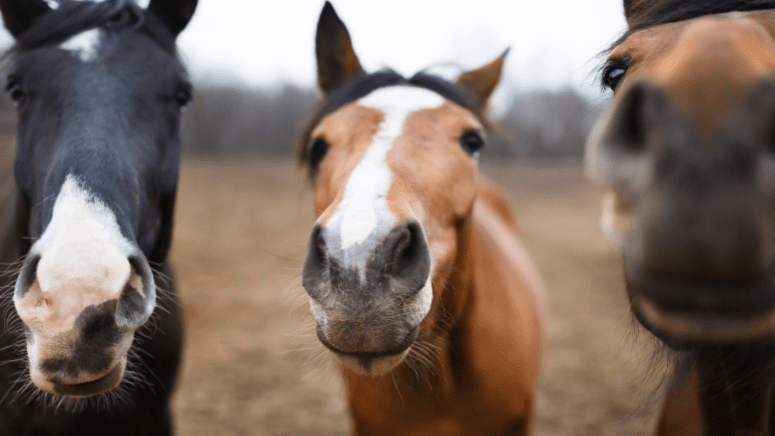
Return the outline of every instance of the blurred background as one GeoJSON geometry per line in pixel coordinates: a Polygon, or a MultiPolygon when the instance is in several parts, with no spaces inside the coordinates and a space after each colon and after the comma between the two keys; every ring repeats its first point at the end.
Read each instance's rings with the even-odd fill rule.
{"type": "MultiPolygon", "coordinates": [[[[335,362],[317,340],[299,277],[309,231],[314,221],[311,187],[291,159],[296,139],[320,96],[315,86],[314,32],[323,1],[200,0],[193,20],[179,38],[180,53],[195,83],[195,96],[184,117],[184,149],[172,255],[188,331],[181,378],[174,398],[175,418],[179,435],[346,435],[349,430],[344,391],[335,362]]],[[[649,335],[634,335],[621,276],[621,260],[598,230],[600,189],[585,180],[580,160],[587,132],[609,98],[599,87],[600,53],[625,30],[621,0],[504,1],[500,0],[334,0],[333,5],[348,28],[361,63],[368,72],[389,67],[408,76],[424,68],[449,78],[490,61],[511,48],[490,112],[495,130],[481,156],[480,171],[501,186],[513,204],[521,235],[543,275],[550,296],[544,368],[535,407],[535,435],[649,435],[654,433],[661,370],[649,357],[649,335]]],[[[12,145],[14,112],[7,96],[0,99],[0,122],[8,128],[4,141],[12,145]]],[[[0,45],[12,43],[9,35],[1,33],[0,45]]]]}
{"type": "MultiPolygon", "coordinates": [[[[542,2],[487,0],[395,0],[388,2],[341,0],[333,4],[350,31],[359,58],[367,72],[389,67],[407,76],[425,68],[449,78],[488,62],[510,47],[501,85],[493,97],[491,116],[497,131],[483,154],[494,157],[581,157],[585,137],[605,98],[600,91],[597,69],[601,60],[598,55],[625,28],[620,0],[569,1],[562,0],[542,2]]],[[[323,2],[319,0],[270,1],[238,0],[200,0],[195,16],[179,40],[180,53],[196,85],[196,95],[185,119],[185,153],[200,156],[289,156],[304,120],[319,96],[315,84],[314,31],[323,2]]],[[[3,31],[0,44],[10,45],[10,36],[3,31]]],[[[3,109],[9,110],[6,98],[3,109]]]]}
{"type": "MultiPolygon", "coordinates": [[[[581,157],[585,136],[601,105],[601,93],[596,72],[600,59],[597,55],[625,28],[618,0],[536,2],[491,0],[469,1],[398,0],[386,2],[334,1],[334,6],[350,32],[356,52],[367,72],[389,67],[407,76],[426,68],[450,78],[492,60],[510,47],[501,86],[493,97],[491,115],[497,130],[484,155],[503,157],[581,157]]],[[[314,32],[323,1],[299,0],[291,2],[217,1],[203,0],[191,25],[180,38],[180,48],[198,85],[196,101],[186,119],[186,144],[191,153],[220,155],[253,154],[276,156],[288,155],[308,111],[318,97],[315,82],[314,32]]]]}
{"type": "MultiPolygon", "coordinates": [[[[367,72],[389,67],[407,76],[425,68],[449,78],[492,60],[510,47],[502,84],[493,98],[491,115],[497,131],[484,154],[495,157],[581,157],[585,136],[601,105],[601,94],[596,71],[600,60],[597,55],[625,28],[618,0],[536,2],[491,0],[471,1],[396,0],[388,2],[334,1],[335,9],[349,29],[357,53],[367,72]]],[[[288,156],[305,117],[318,96],[315,84],[314,32],[323,1],[299,0],[290,2],[224,1],[202,1],[190,26],[180,38],[181,52],[198,84],[196,98],[187,117],[185,142],[189,153],[223,156],[253,154],[272,156],[288,156]]]]}

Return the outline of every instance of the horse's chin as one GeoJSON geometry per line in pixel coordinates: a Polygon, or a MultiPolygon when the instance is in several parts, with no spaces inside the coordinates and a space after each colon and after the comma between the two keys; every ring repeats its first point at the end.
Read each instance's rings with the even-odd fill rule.
{"type": "Polygon", "coordinates": [[[72,398],[85,398],[106,393],[114,389],[121,383],[126,368],[127,360],[125,357],[112,369],[106,373],[92,380],[86,382],[70,384],[60,383],[52,381],[36,369],[30,367],[30,377],[34,385],[39,389],[50,394],[72,398]]]}
{"type": "Polygon", "coordinates": [[[775,295],[772,274],[766,273],[722,280],[710,279],[699,273],[692,275],[676,275],[656,274],[645,271],[636,263],[625,258],[625,276],[630,306],[635,317],[643,326],[672,347],[679,348],[696,345],[721,345],[759,340],[775,335],[775,295]]]}
{"type": "MultiPolygon", "coordinates": [[[[331,342],[324,327],[327,323],[324,318],[322,321],[317,321],[316,331],[318,338],[322,344],[338,358],[342,369],[361,376],[376,377],[388,373],[401,364],[409,353],[420,332],[421,326],[417,324],[407,332],[403,332],[403,337],[390,336],[386,337],[371,337],[366,339],[374,342],[392,344],[384,347],[365,349],[359,346],[355,347],[350,344],[339,342],[331,342]]],[[[342,335],[334,335],[341,339],[342,335]]]]}
{"type": "Polygon", "coordinates": [[[678,310],[662,307],[645,296],[632,301],[632,309],[635,316],[644,327],[668,344],[677,344],[679,349],[689,345],[721,345],[760,340],[775,335],[775,309],[771,308],[754,314],[747,315],[713,312],[696,312],[688,310],[678,310]]]}
{"type": "Polygon", "coordinates": [[[364,377],[377,377],[388,373],[401,364],[409,352],[409,348],[400,353],[395,355],[372,357],[366,357],[347,355],[338,355],[339,360],[343,369],[364,377]]]}

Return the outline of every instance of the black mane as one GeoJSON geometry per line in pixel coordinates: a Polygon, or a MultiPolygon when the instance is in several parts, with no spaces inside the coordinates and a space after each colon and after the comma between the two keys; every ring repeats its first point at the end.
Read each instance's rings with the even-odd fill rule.
{"type": "Polygon", "coordinates": [[[400,85],[411,85],[430,90],[470,111],[483,121],[483,113],[477,109],[476,101],[473,95],[465,89],[440,77],[423,72],[417,73],[410,78],[406,78],[393,70],[389,69],[363,75],[350,82],[344,84],[327,95],[318,109],[315,113],[300,139],[297,146],[297,159],[300,164],[305,164],[307,160],[307,150],[309,143],[312,129],[327,115],[352,102],[364,97],[377,89],[400,85]]]}
{"type": "Polygon", "coordinates": [[[627,32],[613,44],[612,48],[620,44],[636,31],[663,24],[688,20],[708,15],[732,12],[742,12],[771,9],[775,9],[775,1],[770,0],[638,0],[628,0],[625,4],[628,26],[627,32]]]}
{"type": "Polygon", "coordinates": [[[78,1],[62,1],[59,7],[44,14],[35,21],[33,25],[18,38],[9,53],[16,53],[66,41],[70,37],[81,32],[101,26],[131,26],[140,29],[169,52],[175,53],[175,38],[158,19],[138,6],[133,0],[107,0],[102,2],[78,1]]]}

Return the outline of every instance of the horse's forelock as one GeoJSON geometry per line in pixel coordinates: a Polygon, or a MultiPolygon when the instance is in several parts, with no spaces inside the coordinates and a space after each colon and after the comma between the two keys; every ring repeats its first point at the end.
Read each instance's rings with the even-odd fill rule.
{"type": "Polygon", "coordinates": [[[775,9],[775,0],[655,0],[633,0],[626,5],[628,25],[626,32],[605,51],[609,52],[622,43],[631,35],[637,31],[663,24],[688,20],[708,15],[732,12],[742,12],[771,9],[775,9]]]}
{"type": "Polygon", "coordinates": [[[52,44],[58,44],[79,33],[103,25],[123,10],[130,9],[138,19],[134,26],[142,29],[166,50],[174,52],[174,36],[163,25],[160,21],[141,8],[132,0],[106,0],[101,2],[85,1],[69,1],[60,3],[60,7],[52,10],[39,17],[30,28],[21,35],[5,56],[13,55],[25,51],[52,44]]]}

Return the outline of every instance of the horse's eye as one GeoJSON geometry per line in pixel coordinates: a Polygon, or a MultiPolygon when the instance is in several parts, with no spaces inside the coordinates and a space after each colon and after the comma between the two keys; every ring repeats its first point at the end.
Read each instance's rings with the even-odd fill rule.
{"type": "Polygon", "coordinates": [[[9,75],[6,83],[5,90],[9,95],[13,102],[14,106],[19,106],[25,95],[25,93],[21,85],[20,81],[18,77],[14,75],[9,75]]]}
{"type": "Polygon", "coordinates": [[[486,144],[483,139],[479,133],[472,131],[468,131],[462,135],[460,139],[460,143],[464,150],[473,156],[486,144]]]}
{"type": "Polygon", "coordinates": [[[187,84],[179,86],[179,87],[173,96],[173,99],[180,109],[184,110],[186,105],[192,100],[192,89],[190,85],[187,84]]]}
{"type": "Polygon", "coordinates": [[[604,66],[602,74],[602,83],[603,87],[610,89],[614,92],[626,74],[629,67],[629,61],[614,61],[604,66]]]}
{"type": "Polygon", "coordinates": [[[311,168],[315,169],[318,167],[325,156],[329,148],[327,141],[321,138],[317,138],[313,143],[308,150],[308,155],[307,159],[311,168]]]}

